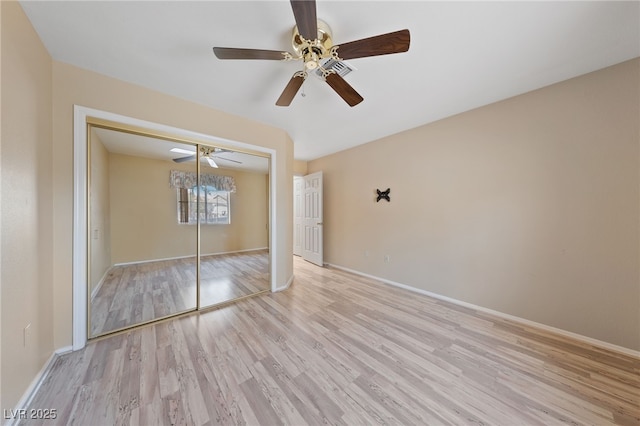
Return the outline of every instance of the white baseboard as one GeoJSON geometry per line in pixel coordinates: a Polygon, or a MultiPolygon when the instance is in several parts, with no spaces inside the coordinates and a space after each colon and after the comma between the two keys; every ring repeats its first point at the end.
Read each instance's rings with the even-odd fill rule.
{"type": "Polygon", "coordinates": [[[635,350],[610,343],[579,334],[526,319],[455,299],[425,290],[368,274],[338,265],[328,263],[327,265],[337,269],[375,280],[390,285],[401,288],[437,299],[482,312],[519,323],[528,326],[537,328],[589,344],[594,346],[640,359],[640,351],[635,350]]]}
{"type": "MultiPolygon", "coordinates": [[[[19,410],[26,409],[42,384],[48,375],[55,359],[59,356],[68,353],[72,351],[72,346],[67,346],[54,351],[38,373],[36,375],[16,405],[16,409],[14,409],[13,413],[19,413],[19,410]]],[[[5,419],[4,426],[11,426],[21,419],[15,418],[5,419]]]]}
{"type": "Polygon", "coordinates": [[[90,300],[91,298],[92,302],[95,296],[98,292],[103,284],[106,280],[106,278],[111,271],[114,267],[116,265],[111,265],[105,272],[99,281],[97,285],[91,293],[90,300]]]}
{"type": "Polygon", "coordinates": [[[293,281],[294,277],[293,273],[285,285],[281,287],[276,288],[275,291],[276,292],[284,291],[290,287],[293,281]]]}

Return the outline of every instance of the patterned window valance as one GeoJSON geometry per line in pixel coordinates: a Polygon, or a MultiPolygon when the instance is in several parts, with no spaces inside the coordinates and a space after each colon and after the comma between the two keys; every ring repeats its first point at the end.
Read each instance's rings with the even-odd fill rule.
{"type": "MultiPolygon", "coordinates": [[[[235,193],[236,191],[235,179],[230,176],[224,176],[202,173],[200,175],[200,184],[213,187],[219,191],[226,191],[235,193]]],[[[175,188],[190,189],[197,185],[197,175],[195,172],[191,172],[172,170],[170,174],[170,187],[175,188]]]]}

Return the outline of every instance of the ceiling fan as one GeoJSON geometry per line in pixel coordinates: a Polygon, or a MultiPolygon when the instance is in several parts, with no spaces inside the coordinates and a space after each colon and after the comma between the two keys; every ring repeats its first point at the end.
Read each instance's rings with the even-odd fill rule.
{"type": "MultiPolygon", "coordinates": [[[[219,156],[214,154],[218,154],[228,152],[233,152],[233,151],[220,148],[200,147],[201,160],[206,161],[210,166],[214,168],[218,168],[218,166],[214,159],[222,160],[235,163],[241,164],[243,162],[219,156]]],[[[180,148],[173,148],[169,151],[184,154],[189,154],[188,156],[176,158],[173,159],[174,162],[179,163],[190,161],[194,161],[196,158],[196,152],[192,150],[188,150],[180,148]]]]}
{"type": "Polygon", "coordinates": [[[360,103],[364,98],[350,85],[343,78],[334,68],[325,66],[329,61],[333,64],[350,59],[406,52],[409,48],[410,42],[410,33],[408,29],[388,33],[336,45],[333,44],[331,31],[327,24],[316,18],[316,0],[290,0],[296,24],[293,31],[292,43],[295,54],[283,51],[240,48],[218,47],[213,48],[214,53],[218,59],[253,59],[290,61],[295,60],[302,60],[304,65],[302,70],[295,72],[275,104],[279,106],[289,106],[305,80],[308,72],[316,72],[340,96],[352,107],[360,103]]]}

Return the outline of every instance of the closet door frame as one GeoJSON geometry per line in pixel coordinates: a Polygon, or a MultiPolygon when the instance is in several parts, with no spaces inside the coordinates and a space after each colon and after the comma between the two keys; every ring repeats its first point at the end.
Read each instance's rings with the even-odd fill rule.
{"type": "MultiPolygon", "coordinates": [[[[71,350],[83,349],[88,340],[88,249],[87,214],[89,206],[88,199],[88,155],[89,125],[99,123],[112,123],[114,128],[139,130],[143,129],[145,133],[162,138],[198,145],[223,146],[239,151],[250,152],[269,157],[269,248],[270,282],[272,292],[279,291],[288,286],[278,286],[277,279],[279,275],[276,249],[278,242],[277,222],[274,220],[277,207],[276,200],[276,175],[279,171],[276,166],[276,150],[221,138],[161,124],[85,107],[74,104],[74,136],[73,235],[73,250],[72,285],[73,291],[72,314],[72,343],[71,350]]],[[[186,314],[199,313],[199,297],[197,297],[197,309],[186,314]]],[[[197,253],[199,257],[199,243],[197,253]]]]}

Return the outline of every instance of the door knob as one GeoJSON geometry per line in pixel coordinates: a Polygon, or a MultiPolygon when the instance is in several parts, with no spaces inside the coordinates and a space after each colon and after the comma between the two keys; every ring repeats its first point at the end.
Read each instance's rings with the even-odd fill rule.
{"type": "Polygon", "coordinates": [[[323,225],[323,222],[318,222],[317,225],[323,225]]]}

